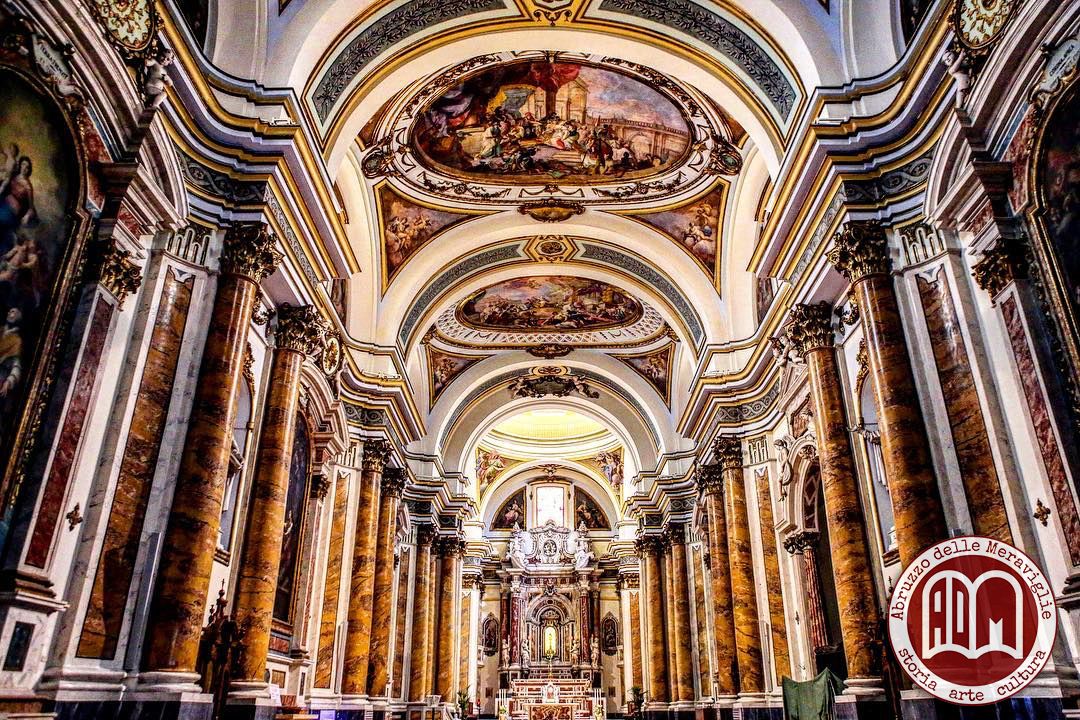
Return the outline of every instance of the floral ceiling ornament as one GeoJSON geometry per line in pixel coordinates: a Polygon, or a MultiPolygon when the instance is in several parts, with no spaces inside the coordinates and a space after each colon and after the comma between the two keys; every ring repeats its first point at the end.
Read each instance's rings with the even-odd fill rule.
{"type": "Polygon", "coordinates": [[[145,57],[153,53],[156,37],[162,22],[154,0],[89,0],[91,8],[110,41],[127,60],[145,57]]]}
{"type": "Polygon", "coordinates": [[[594,399],[599,397],[599,393],[592,389],[591,385],[581,377],[570,372],[564,368],[539,368],[533,374],[521,376],[511,381],[508,388],[511,394],[517,398],[540,398],[549,396],[560,397],[567,397],[575,393],[594,399]]]}
{"type": "Polygon", "coordinates": [[[519,212],[541,222],[552,223],[564,221],[575,215],[584,214],[585,206],[581,203],[555,199],[548,199],[524,204],[518,207],[519,212]]]}

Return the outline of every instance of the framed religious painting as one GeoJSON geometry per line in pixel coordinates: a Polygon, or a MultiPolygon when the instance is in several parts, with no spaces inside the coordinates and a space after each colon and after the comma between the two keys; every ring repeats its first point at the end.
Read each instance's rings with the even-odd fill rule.
{"type": "Polygon", "coordinates": [[[59,94],[64,89],[71,89],[70,77],[62,77],[65,66],[40,62],[39,56],[49,49],[33,34],[11,35],[9,24],[5,25],[5,42],[0,52],[0,456],[2,479],[0,486],[0,543],[5,537],[28,463],[42,430],[45,410],[63,352],[61,345],[72,320],[90,217],[84,210],[86,193],[85,155],[76,126],[82,110],[76,95],[59,94]]]}
{"type": "Polygon", "coordinates": [[[1076,68],[1055,95],[1044,98],[1043,121],[1036,132],[1030,170],[1030,185],[1035,201],[1029,215],[1032,231],[1032,250],[1035,256],[1035,281],[1060,341],[1052,344],[1056,363],[1067,375],[1074,419],[1080,419],[1080,128],[1076,121],[1080,108],[1080,83],[1075,81],[1076,68]]]}

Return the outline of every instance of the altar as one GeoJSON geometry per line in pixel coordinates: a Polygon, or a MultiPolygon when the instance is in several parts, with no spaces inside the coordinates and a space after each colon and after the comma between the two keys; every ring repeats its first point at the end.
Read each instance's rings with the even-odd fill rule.
{"type": "Polygon", "coordinates": [[[587,680],[578,679],[514,680],[511,685],[511,700],[509,709],[511,716],[523,720],[579,720],[592,717],[596,700],[596,693],[587,680]]]}

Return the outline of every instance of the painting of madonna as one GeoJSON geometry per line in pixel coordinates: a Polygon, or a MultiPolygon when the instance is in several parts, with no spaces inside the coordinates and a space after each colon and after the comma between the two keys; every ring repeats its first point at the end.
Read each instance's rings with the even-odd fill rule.
{"type": "Polygon", "coordinates": [[[77,191],[76,170],[72,162],[76,156],[67,127],[57,109],[24,80],[9,71],[0,71],[0,457],[9,458],[26,408],[27,398],[43,348],[41,347],[58,280],[57,276],[70,240],[73,217],[70,205],[77,191]]]}

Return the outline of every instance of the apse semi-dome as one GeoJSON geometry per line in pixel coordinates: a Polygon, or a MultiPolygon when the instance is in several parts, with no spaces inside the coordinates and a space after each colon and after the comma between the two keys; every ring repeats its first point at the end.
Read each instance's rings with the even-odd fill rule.
{"type": "Polygon", "coordinates": [[[410,142],[422,162],[439,171],[468,179],[519,184],[555,181],[571,184],[587,184],[638,179],[656,175],[682,162],[689,150],[692,138],[691,125],[676,104],[659,90],[618,70],[577,61],[553,61],[542,58],[493,65],[460,80],[443,91],[417,116],[410,142]]]}

